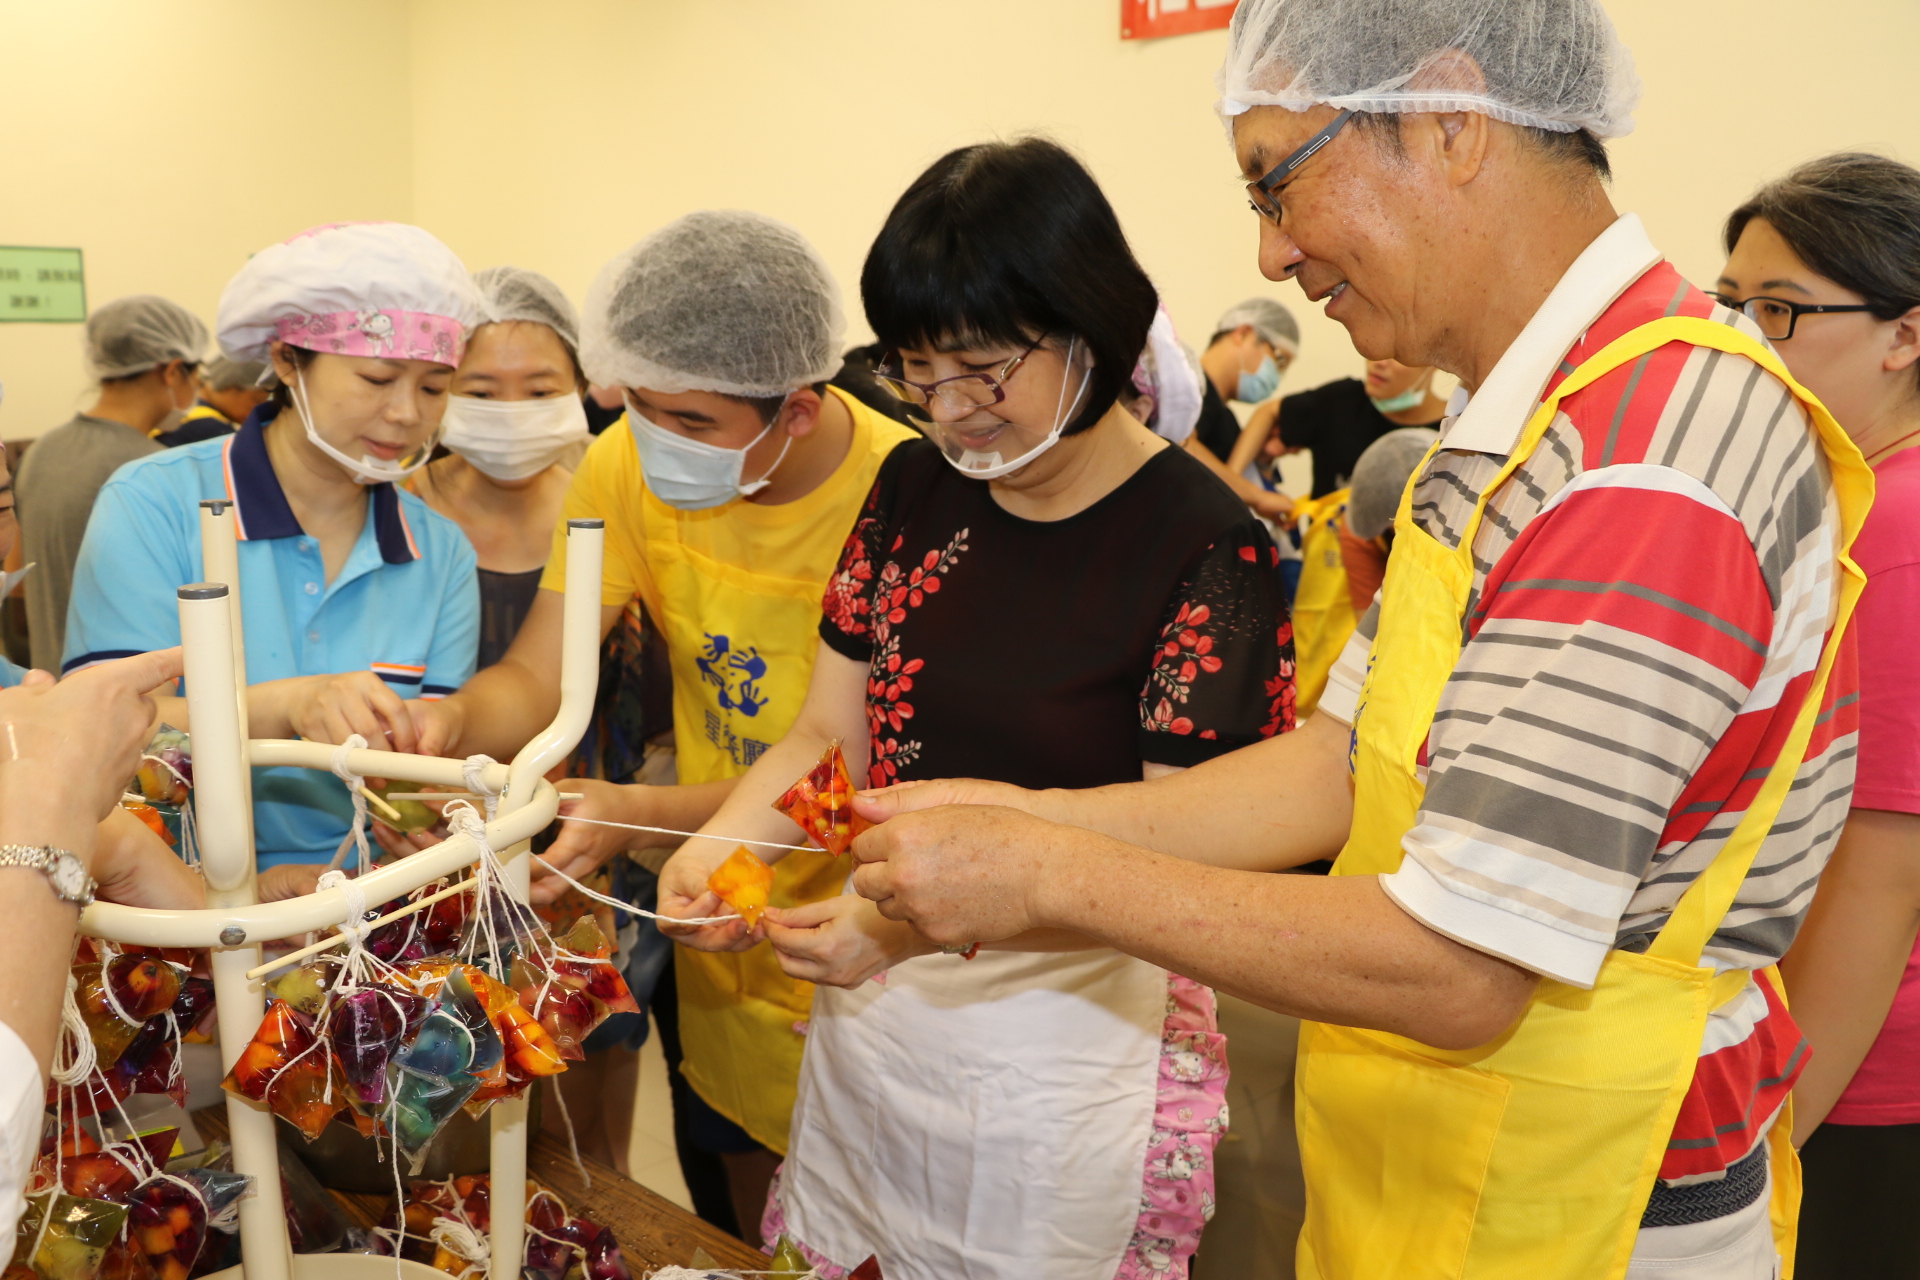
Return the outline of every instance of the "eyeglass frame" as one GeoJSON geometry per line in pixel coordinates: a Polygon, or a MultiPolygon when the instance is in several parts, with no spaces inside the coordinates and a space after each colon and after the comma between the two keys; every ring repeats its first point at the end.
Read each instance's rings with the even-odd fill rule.
{"type": "Polygon", "coordinates": [[[1796,331],[1798,319],[1804,314],[1822,314],[1870,312],[1875,308],[1869,304],[1804,304],[1768,295],[1756,295],[1737,303],[1726,295],[1716,292],[1708,292],[1707,296],[1720,305],[1744,314],[1758,326],[1761,322],[1748,308],[1758,302],[1767,302],[1786,308],[1789,313],[1788,333],[1780,338],[1769,338],[1770,342],[1790,340],[1796,331]]]}
{"type": "Polygon", "coordinates": [[[1250,207],[1262,218],[1279,227],[1284,215],[1276,196],[1277,188],[1309,159],[1330,143],[1358,112],[1352,109],[1342,109],[1332,121],[1260,178],[1246,184],[1250,207]],[[1266,200],[1272,211],[1262,207],[1261,200],[1266,200]]]}
{"type": "MultiPolygon", "coordinates": [[[[875,369],[873,377],[904,403],[929,408],[943,385],[961,381],[983,382],[992,393],[992,399],[972,404],[970,408],[979,409],[1005,401],[1004,384],[1044,342],[1046,335],[1042,334],[1024,350],[1002,365],[998,373],[966,373],[938,379],[931,383],[919,383],[896,374],[887,373],[885,362],[875,369]],[[901,394],[893,387],[895,383],[914,388],[926,398],[917,402],[901,394]]],[[[962,407],[948,404],[949,409],[962,407]]],[[[893,357],[898,360],[898,352],[893,352],[893,357]]]]}

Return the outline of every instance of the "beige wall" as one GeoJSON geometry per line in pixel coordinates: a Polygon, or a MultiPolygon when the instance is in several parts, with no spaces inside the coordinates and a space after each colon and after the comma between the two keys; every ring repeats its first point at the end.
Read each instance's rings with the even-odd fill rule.
{"type": "MultiPolygon", "coordinates": [[[[1224,32],[1141,43],[1118,40],[1118,0],[815,0],[410,0],[346,0],[296,6],[276,0],[0,2],[9,75],[0,78],[0,110],[14,123],[0,195],[0,243],[82,244],[95,302],[136,290],[169,293],[210,320],[221,285],[248,252],[314,222],[360,217],[409,217],[441,235],[475,268],[507,261],[547,271],[578,297],[602,260],[675,216],[698,207],[752,207],[793,221],[818,243],[841,278],[858,332],[857,273],[867,244],[906,181],[948,147],[1039,128],[1075,148],[1099,175],[1186,338],[1197,343],[1226,304],[1265,288],[1296,307],[1307,336],[1293,389],[1358,369],[1343,332],[1254,269],[1254,234],[1211,103],[1224,32]]],[[[1813,21],[1804,0],[1610,0],[1648,86],[1639,132],[1615,145],[1618,205],[1637,210],[1683,271],[1704,283],[1718,270],[1717,225],[1759,180],[1823,150],[1866,146],[1916,161],[1905,87],[1920,25],[1914,0],[1831,0],[1813,21]]],[[[74,326],[0,326],[0,435],[28,437],[65,418],[82,390],[74,326]]]]}
{"type": "MultiPolygon", "coordinates": [[[[222,287],[250,253],[315,222],[410,216],[414,173],[405,11],[383,0],[331,0],[319,5],[256,0],[0,0],[0,120],[7,122],[0,157],[0,244],[83,247],[90,306],[135,292],[172,297],[211,323],[222,287]]],[[[77,325],[0,324],[0,438],[33,437],[65,420],[88,399],[77,325]]]]}

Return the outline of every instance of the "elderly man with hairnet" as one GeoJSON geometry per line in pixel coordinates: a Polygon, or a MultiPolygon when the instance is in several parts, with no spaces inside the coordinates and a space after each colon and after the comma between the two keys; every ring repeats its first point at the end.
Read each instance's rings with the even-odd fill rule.
{"type": "Polygon", "coordinates": [[[99,389],[93,406],[34,440],[15,478],[24,560],[38,567],[25,581],[33,667],[57,673],[61,668],[67,612],[74,573],[87,523],[100,488],[122,464],[161,450],[152,433],[193,405],[196,392],[195,372],[204,357],[209,335],[201,321],[176,303],[158,296],[140,295],[119,299],[95,310],[84,327],[83,350],[87,372],[99,389]]]}
{"type": "MultiPolygon", "coordinates": [[[[623,785],[581,779],[572,816],[686,832],[705,824],[750,765],[795,722],[811,678],[825,586],[885,455],[914,433],[827,383],[839,367],[843,317],[838,286],[818,252],[792,227],[755,213],[710,211],[687,215],[625,251],[601,270],[585,301],[580,359],[593,384],[622,390],[626,425],[607,429],[588,450],[565,498],[564,517],[606,521],[602,633],[642,606],[664,638],[672,674],[676,785],[623,785]]],[[[768,1186],[787,1139],[812,988],[787,977],[765,947],[738,953],[681,952],[675,959],[683,1072],[692,1092],[677,1094],[683,1165],[699,1212],[755,1240],[768,1186]],[[716,1163],[726,1170],[717,1189],[702,1175],[716,1163]]],[[[531,611],[506,656],[444,701],[413,704],[427,753],[509,757],[556,713],[566,545],[564,522],[531,611]]],[[[533,897],[547,901],[567,888],[549,867],[578,878],[628,850],[656,872],[678,837],[567,823],[552,849],[534,864],[533,897]]],[[[841,892],[847,870],[823,851],[782,860],[772,890],[776,906],[815,901],[841,892]]]]}
{"type": "Polygon", "coordinates": [[[1368,355],[1449,370],[1464,390],[1400,501],[1384,586],[1302,729],[1163,780],[1074,794],[944,782],[860,802],[882,825],[855,844],[857,889],[943,945],[1003,938],[1034,927],[1064,927],[1302,1019],[1297,1116],[1309,1202],[1297,1260],[1304,1277],[1766,1278],[1790,1255],[1798,1186],[1787,1095],[1806,1055],[1771,968],[1793,938],[1846,814],[1858,725],[1846,624],[1862,580],[1845,552],[1872,496],[1862,459],[1822,406],[1790,379],[1753,324],[1694,290],[1608,197],[1605,139],[1627,132],[1639,82],[1598,0],[1244,0],[1233,22],[1221,104],[1259,224],[1263,273],[1298,282],[1368,355]],[[1252,875],[1338,854],[1331,877],[1252,875]]]}

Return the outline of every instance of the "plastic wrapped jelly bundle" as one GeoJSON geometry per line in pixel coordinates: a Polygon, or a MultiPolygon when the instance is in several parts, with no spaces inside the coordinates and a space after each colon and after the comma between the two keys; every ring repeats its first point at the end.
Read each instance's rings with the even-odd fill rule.
{"type": "Polygon", "coordinates": [[[750,928],[756,925],[767,906],[774,875],[772,868],[741,844],[709,877],[707,887],[738,914],[750,928]]]}
{"type": "Polygon", "coordinates": [[[418,1169],[434,1137],[504,1059],[504,1048],[489,1011],[460,967],[448,966],[433,994],[433,1004],[412,1041],[394,1059],[390,1124],[394,1141],[418,1169]]]}
{"type": "Polygon", "coordinates": [[[192,784],[191,742],[187,732],[163,723],[157,729],[142,755],[141,765],[135,776],[140,793],[149,804],[179,807],[187,800],[192,784]]]}
{"type": "MultiPolygon", "coordinates": [[[[490,1180],[485,1174],[434,1182],[413,1182],[375,1231],[377,1251],[426,1263],[450,1275],[480,1278],[487,1274],[490,1180]]],[[[612,1230],[572,1213],[557,1194],[531,1181],[527,1182],[526,1223],[521,1274],[524,1280],[633,1280],[612,1230]]]]}
{"type": "Polygon", "coordinates": [[[243,1049],[222,1084],[228,1091],[253,1101],[264,1101],[270,1110],[298,1128],[311,1142],[349,1102],[345,1075],[329,1044],[313,1034],[313,1022],[284,1001],[270,1003],[254,1037],[243,1049]]]}
{"type": "Polygon", "coordinates": [[[121,1234],[129,1216],[126,1205],[50,1191],[28,1197],[24,1211],[16,1227],[16,1244],[8,1271],[8,1280],[16,1273],[41,1280],[96,1280],[110,1247],[121,1234]]]}
{"type": "Polygon", "coordinates": [[[854,791],[839,740],[835,739],[808,773],[787,790],[771,807],[794,821],[815,843],[837,856],[847,853],[854,839],[873,825],[853,810],[854,791]]]}
{"type": "Polygon", "coordinates": [[[118,954],[108,951],[103,962],[85,963],[74,966],[79,1010],[89,1032],[100,1067],[111,1068],[137,1037],[147,1021],[169,1011],[181,992],[182,973],[178,967],[157,955],[133,952],[118,954]]]}
{"type": "Polygon", "coordinates": [[[253,1180],[247,1175],[207,1168],[190,1168],[177,1174],[163,1173],[142,1184],[129,1195],[129,1228],[133,1243],[159,1280],[188,1280],[203,1251],[210,1226],[251,1191],[253,1180]]]}

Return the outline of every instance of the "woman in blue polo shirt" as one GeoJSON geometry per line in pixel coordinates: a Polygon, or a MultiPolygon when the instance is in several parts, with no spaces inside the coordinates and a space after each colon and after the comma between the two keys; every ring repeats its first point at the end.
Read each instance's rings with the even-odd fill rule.
{"type": "MultiPolygon", "coordinates": [[[[144,458],[120,468],[101,492],[83,542],[69,612],[64,669],[179,643],[176,587],[203,579],[198,503],[225,498],[235,503],[251,731],[255,737],[301,736],[335,743],[356,732],[377,747],[413,751],[415,733],[403,700],[448,694],[472,675],[479,635],[474,553],[462,531],[397,485],[426,462],[438,437],[450,379],[482,306],[466,269],[446,246],[418,227],[378,222],[318,228],[256,254],[227,287],[218,309],[219,344],[235,360],[269,360],[280,386],[237,433],[144,458]]],[[[259,867],[285,867],[262,880],[262,897],[305,892],[349,829],[351,802],[337,779],[302,769],[257,769],[253,780],[259,867]]],[[[162,718],[184,725],[184,701],[164,704],[162,718]]]]}

